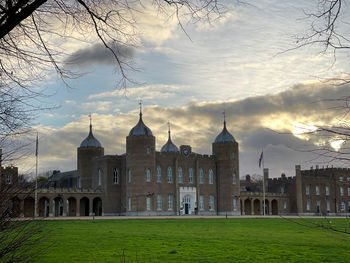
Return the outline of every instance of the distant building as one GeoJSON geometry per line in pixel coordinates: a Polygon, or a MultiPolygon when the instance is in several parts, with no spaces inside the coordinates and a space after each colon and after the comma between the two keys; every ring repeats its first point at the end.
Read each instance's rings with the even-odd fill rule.
{"type": "MultiPolygon", "coordinates": [[[[179,149],[171,140],[170,127],[168,133],[168,140],[159,153],[155,149],[156,140],[151,130],[144,124],[140,110],[139,121],[126,138],[126,153],[121,155],[104,155],[104,149],[99,141],[93,135],[91,122],[89,133],[77,149],[77,170],[61,173],[55,173],[46,183],[41,183],[38,192],[38,216],[67,216],[110,215],[257,215],[263,215],[263,197],[262,184],[251,182],[249,176],[245,180],[239,181],[239,155],[238,144],[232,135],[228,132],[225,121],[221,132],[212,143],[212,155],[203,155],[192,152],[191,145],[181,145],[179,149]]],[[[288,214],[330,214],[350,212],[350,170],[334,168],[316,169],[301,171],[300,166],[296,166],[296,176],[290,178],[283,175],[279,178],[269,179],[268,169],[264,169],[265,190],[265,211],[267,215],[288,214]]],[[[10,200],[10,207],[15,211],[20,211],[13,214],[29,217],[34,215],[34,191],[25,191],[10,200]]],[[[0,168],[0,188],[18,184],[18,171],[16,167],[0,168]]]]}

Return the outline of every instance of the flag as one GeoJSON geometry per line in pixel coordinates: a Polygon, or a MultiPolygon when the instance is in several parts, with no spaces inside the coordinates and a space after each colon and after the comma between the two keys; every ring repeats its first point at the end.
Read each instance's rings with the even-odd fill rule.
{"type": "Polygon", "coordinates": [[[36,152],[35,156],[38,156],[38,134],[37,132],[36,143],[36,152]]]}
{"type": "Polygon", "coordinates": [[[259,160],[259,167],[260,169],[261,165],[263,158],[263,152],[262,150],[259,160]]]}

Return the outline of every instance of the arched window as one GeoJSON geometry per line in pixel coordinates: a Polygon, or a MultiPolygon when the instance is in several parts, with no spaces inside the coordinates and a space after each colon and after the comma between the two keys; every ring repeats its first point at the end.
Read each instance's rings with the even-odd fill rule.
{"type": "Polygon", "coordinates": [[[151,180],[151,174],[150,169],[146,169],[146,182],[150,182],[151,180]]]}
{"type": "Polygon", "coordinates": [[[209,210],[214,210],[214,197],[215,196],[211,195],[209,197],[209,210]]]}
{"type": "Polygon", "coordinates": [[[157,196],[157,210],[162,210],[162,197],[159,193],[157,196]]]}
{"type": "Polygon", "coordinates": [[[189,168],[189,183],[193,183],[193,168],[189,168]]]}
{"type": "Polygon", "coordinates": [[[119,172],[117,168],[114,168],[113,180],[114,184],[119,184],[119,172]]]}
{"type": "Polygon", "coordinates": [[[213,170],[211,169],[209,169],[209,184],[213,184],[213,180],[214,182],[213,177],[213,170]]]}
{"type": "Polygon", "coordinates": [[[7,175],[6,180],[6,184],[11,184],[11,175],[7,175]]]}
{"type": "Polygon", "coordinates": [[[101,186],[102,184],[102,173],[101,169],[98,169],[98,186],[101,186]]]}
{"type": "Polygon", "coordinates": [[[130,169],[128,169],[128,175],[127,173],[128,177],[128,181],[130,184],[132,177],[132,173],[130,169]]]}
{"type": "Polygon", "coordinates": [[[159,166],[157,166],[157,182],[161,182],[161,167],[159,166]]]}
{"type": "Polygon", "coordinates": [[[202,184],[203,184],[204,180],[204,175],[203,170],[201,167],[199,170],[199,183],[202,184]]]}
{"type": "Polygon", "coordinates": [[[167,173],[168,177],[167,175],[168,179],[168,183],[172,183],[172,168],[170,167],[168,167],[168,175],[167,173]]]}
{"type": "Polygon", "coordinates": [[[232,175],[232,184],[236,184],[237,182],[237,177],[235,172],[233,172],[232,175]]]}
{"type": "Polygon", "coordinates": [[[237,211],[237,199],[235,198],[233,198],[233,211],[237,211]]]}
{"type": "Polygon", "coordinates": [[[151,198],[152,197],[148,196],[146,198],[146,207],[147,211],[150,211],[151,209],[151,198]]]}
{"type": "Polygon", "coordinates": [[[178,183],[183,183],[183,178],[182,167],[178,167],[178,183]]]}

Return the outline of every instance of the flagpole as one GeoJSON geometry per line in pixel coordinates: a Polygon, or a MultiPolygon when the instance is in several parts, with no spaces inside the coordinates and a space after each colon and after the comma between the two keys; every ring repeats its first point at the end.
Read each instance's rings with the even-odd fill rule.
{"type": "Polygon", "coordinates": [[[264,163],[263,148],[262,151],[262,163],[263,179],[263,214],[264,218],[266,216],[265,195],[265,183],[264,168],[264,163]]]}
{"type": "Polygon", "coordinates": [[[37,201],[38,196],[37,189],[37,184],[38,168],[38,133],[37,131],[36,144],[36,165],[35,182],[35,206],[34,217],[37,217],[37,207],[38,199],[37,201]]]}

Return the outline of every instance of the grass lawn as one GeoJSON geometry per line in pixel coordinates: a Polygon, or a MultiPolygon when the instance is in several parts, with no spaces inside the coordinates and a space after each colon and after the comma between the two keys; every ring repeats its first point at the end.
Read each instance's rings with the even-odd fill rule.
{"type": "MultiPolygon", "coordinates": [[[[270,219],[214,219],[141,219],[119,220],[67,220],[47,221],[47,236],[41,246],[46,248],[45,253],[36,258],[36,262],[120,262],[124,250],[125,262],[350,262],[350,235],[347,236],[347,240],[342,236],[337,235],[333,232],[316,228],[307,228],[280,218],[270,219]]],[[[332,219],[333,223],[341,225],[349,225],[350,219],[332,219]]],[[[303,219],[309,222],[321,221],[324,219],[303,219]]]]}

